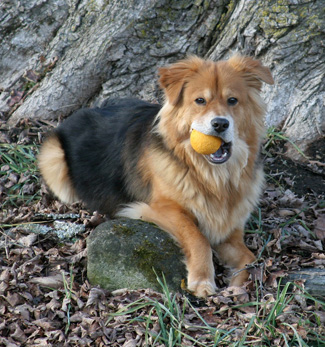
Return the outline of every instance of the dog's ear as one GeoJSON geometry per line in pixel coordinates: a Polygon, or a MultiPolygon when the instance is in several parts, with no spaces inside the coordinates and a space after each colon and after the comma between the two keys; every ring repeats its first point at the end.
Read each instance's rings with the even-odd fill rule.
{"type": "Polygon", "coordinates": [[[159,83],[162,89],[164,89],[167,98],[170,104],[174,106],[178,105],[182,101],[183,91],[190,76],[197,71],[200,65],[202,65],[203,60],[195,56],[193,56],[185,60],[180,61],[169,66],[160,68],[159,71],[159,83]]]}
{"type": "Polygon", "coordinates": [[[274,84],[274,81],[269,68],[262,65],[260,61],[246,56],[242,56],[237,54],[229,59],[229,64],[237,71],[242,72],[245,79],[248,85],[257,89],[260,90],[262,85],[261,81],[271,85],[274,84]]]}

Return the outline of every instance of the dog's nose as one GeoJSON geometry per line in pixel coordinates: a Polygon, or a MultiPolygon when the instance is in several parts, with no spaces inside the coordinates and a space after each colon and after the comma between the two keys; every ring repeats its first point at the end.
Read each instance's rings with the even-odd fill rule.
{"type": "Polygon", "coordinates": [[[211,124],[214,129],[217,133],[219,133],[223,132],[228,129],[229,125],[229,121],[227,119],[219,117],[217,117],[211,120],[211,124]]]}

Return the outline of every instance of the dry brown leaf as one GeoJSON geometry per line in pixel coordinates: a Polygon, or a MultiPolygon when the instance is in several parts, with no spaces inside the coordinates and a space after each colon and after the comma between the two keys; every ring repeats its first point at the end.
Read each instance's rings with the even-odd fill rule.
{"type": "Polygon", "coordinates": [[[16,341],[23,343],[27,340],[27,338],[26,336],[19,326],[18,323],[14,323],[10,328],[15,330],[9,335],[16,341]]]}
{"type": "Polygon", "coordinates": [[[83,259],[87,257],[87,250],[86,248],[84,249],[80,252],[76,254],[75,254],[69,258],[69,261],[72,263],[77,263],[81,261],[83,259]]]}
{"type": "Polygon", "coordinates": [[[33,312],[33,308],[29,305],[25,303],[23,304],[18,306],[14,309],[14,313],[18,315],[22,315],[20,316],[27,321],[30,321],[30,313],[33,312]]]}
{"type": "Polygon", "coordinates": [[[11,338],[7,339],[3,337],[0,337],[0,343],[4,344],[3,345],[3,346],[10,347],[19,347],[21,346],[20,342],[19,344],[14,343],[11,338]]]}
{"type": "Polygon", "coordinates": [[[80,312],[77,312],[73,315],[70,317],[70,321],[73,322],[82,322],[84,313],[83,313],[79,311],[80,312]]]}
{"type": "Polygon", "coordinates": [[[319,215],[315,222],[315,227],[314,231],[317,238],[322,241],[325,241],[325,215],[323,214],[321,215],[319,215]]]}
{"type": "Polygon", "coordinates": [[[234,301],[242,303],[247,302],[248,302],[249,298],[249,294],[248,296],[247,290],[242,287],[237,287],[231,286],[222,291],[221,292],[222,295],[226,297],[229,297],[234,298],[234,301]]]}
{"type": "Polygon", "coordinates": [[[127,341],[123,344],[123,347],[136,347],[137,345],[138,340],[137,342],[137,340],[132,338],[132,334],[131,337],[128,337],[127,335],[129,334],[126,334],[126,337],[127,341]]]}
{"type": "Polygon", "coordinates": [[[3,281],[1,282],[0,283],[0,295],[3,295],[7,290],[9,286],[8,283],[7,283],[3,281]]]}
{"type": "Polygon", "coordinates": [[[57,322],[52,321],[47,318],[41,318],[36,320],[32,323],[40,327],[46,331],[52,330],[56,330],[59,327],[57,322]]]}
{"type": "Polygon", "coordinates": [[[52,311],[55,312],[61,307],[61,303],[57,300],[53,298],[50,302],[46,304],[46,307],[47,309],[52,311]]]}
{"type": "Polygon", "coordinates": [[[267,243],[266,247],[270,249],[275,253],[280,253],[282,249],[281,244],[281,242],[280,238],[279,239],[275,239],[270,241],[270,242],[267,243]]]}
{"type": "Polygon", "coordinates": [[[86,307],[96,304],[97,304],[102,300],[105,298],[105,292],[104,290],[100,288],[94,287],[95,288],[91,288],[88,299],[86,305],[86,307]]]}
{"type": "Polygon", "coordinates": [[[279,271],[273,272],[272,272],[268,275],[266,280],[265,282],[265,286],[268,287],[272,287],[277,288],[277,279],[286,276],[286,272],[282,270],[279,271]]]}
{"type": "Polygon", "coordinates": [[[62,311],[67,312],[69,310],[69,306],[71,303],[71,299],[69,297],[65,297],[63,300],[61,308],[62,311]]]}
{"type": "Polygon", "coordinates": [[[8,268],[4,268],[1,273],[0,276],[0,281],[9,281],[10,277],[10,270],[8,268]]]}
{"type": "Polygon", "coordinates": [[[240,312],[236,312],[238,318],[242,321],[246,322],[250,322],[253,317],[256,316],[256,312],[252,312],[244,313],[244,314],[240,312]]]}
{"type": "Polygon", "coordinates": [[[37,284],[43,287],[46,287],[56,289],[63,288],[63,279],[61,274],[56,274],[56,275],[44,277],[35,277],[30,279],[29,282],[32,283],[37,284]]]}
{"type": "Polygon", "coordinates": [[[32,246],[37,239],[38,238],[36,234],[30,234],[24,237],[22,237],[19,239],[19,243],[26,247],[28,247],[32,246]]]}
{"type": "Polygon", "coordinates": [[[22,299],[20,295],[19,294],[14,292],[15,293],[8,292],[6,297],[3,298],[13,307],[17,306],[17,305],[22,303],[22,299]]]}
{"type": "Polygon", "coordinates": [[[287,209],[279,209],[279,211],[278,212],[281,217],[283,217],[294,216],[296,213],[294,211],[287,209]]]}

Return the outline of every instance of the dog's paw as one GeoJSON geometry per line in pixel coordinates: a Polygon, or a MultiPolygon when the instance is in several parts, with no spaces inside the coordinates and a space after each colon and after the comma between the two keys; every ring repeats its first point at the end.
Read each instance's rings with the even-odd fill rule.
{"type": "Polygon", "coordinates": [[[247,281],[249,277],[249,273],[245,269],[241,269],[234,274],[232,276],[229,286],[235,287],[239,287],[243,286],[246,281],[247,281]]]}
{"type": "Polygon", "coordinates": [[[193,294],[194,295],[198,297],[206,298],[207,296],[215,294],[216,290],[216,286],[215,283],[209,280],[203,280],[199,281],[192,281],[189,283],[188,284],[188,290],[192,292],[193,294]]]}

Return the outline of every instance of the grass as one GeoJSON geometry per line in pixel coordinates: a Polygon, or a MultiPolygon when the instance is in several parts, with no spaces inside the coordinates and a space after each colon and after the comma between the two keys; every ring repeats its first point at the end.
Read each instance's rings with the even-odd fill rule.
{"type": "MultiPolygon", "coordinates": [[[[149,298],[141,299],[128,305],[116,313],[110,314],[111,318],[116,316],[133,314],[145,308],[148,313],[146,316],[135,317],[129,321],[129,325],[135,322],[142,322],[145,326],[145,341],[147,346],[157,346],[162,344],[169,347],[176,346],[182,346],[182,342],[184,338],[189,341],[194,345],[201,346],[207,346],[198,339],[192,337],[184,328],[184,318],[187,308],[190,307],[195,313],[201,324],[196,326],[192,324],[191,329],[198,329],[203,333],[213,336],[213,344],[210,346],[218,346],[230,333],[221,329],[217,330],[209,325],[185,296],[184,301],[181,305],[176,294],[170,292],[165,281],[164,275],[162,281],[157,275],[157,280],[163,289],[164,297],[164,302],[149,298]],[[159,329],[154,329],[157,321],[159,325],[159,329]]],[[[109,323],[111,319],[106,322],[109,323]]]]}
{"type": "Polygon", "coordinates": [[[2,143],[0,146],[0,183],[5,187],[6,197],[2,206],[9,205],[17,206],[23,203],[26,205],[38,200],[40,197],[39,189],[36,188],[39,181],[37,164],[36,159],[36,155],[38,151],[37,145],[6,144],[2,143]]]}
{"type": "Polygon", "coordinates": [[[305,159],[309,159],[308,158],[300,148],[291,140],[286,136],[285,136],[283,132],[278,130],[277,131],[275,127],[271,127],[267,129],[266,141],[263,147],[263,151],[269,156],[271,156],[268,152],[268,148],[272,146],[277,140],[288,142],[296,149],[298,153],[304,157],[305,159]]]}
{"type": "Polygon", "coordinates": [[[71,303],[72,295],[74,294],[73,289],[74,278],[72,266],[70,269],[70,281],[68,281],[63,270],[61,273],[62,273],[64,288],[65,296],[64,301],[66,305],[66,309],[67,321],[65,331],[66,335],[69,331],[71,324],[70,315],[71,317],[71,303]]]}
{"type": "MultiPolygon", "coordinates": [[[[228,328],[212,326],[191,303],[189,299],[184,296],[180,299],[169,291],[165,281],[157,278],[163,290],[163,302],[156,299],[144,298],[129,304],[115,313],[110,314],[109,323],[114,316],[135,316],[126,323],[131,324],[141,322],[145,327],[145,340],[147,346],[185,346],[189,345],[209,347],[220,346],[229,346],[233,347],[246,346],[325,346],[325,336],[321,334],[322,326],[319,317],[313,316],[313,312],[308,311],[300,313],[294,310],[295,306],[295,295],[300,295],[304,301],[308,301],[316,307],[325,309],[325,303],[311,296],[296,284],[288,282],[283,286],[279,286],[276,295],[267,299],[260,297],[257,286],[257,293],[255,301],[242,304],[229,306],[233,316],[237,316],[241,309],[249,307],[255,309],[249,320],[237,321],[237,326],[228,323],[228,328]],[[184,317],[191,311],[192,320],[196,320],[196,324],[189,324],[184,317]],[[242,335],[235,334],[240,330],[242,335]],[[197,337],[193,332],[198,331],[197,337]]],[[[215,311],[213,315],[220,326],[227,326],[227,319],[223,320],[224,308],[215,311]]]]}

